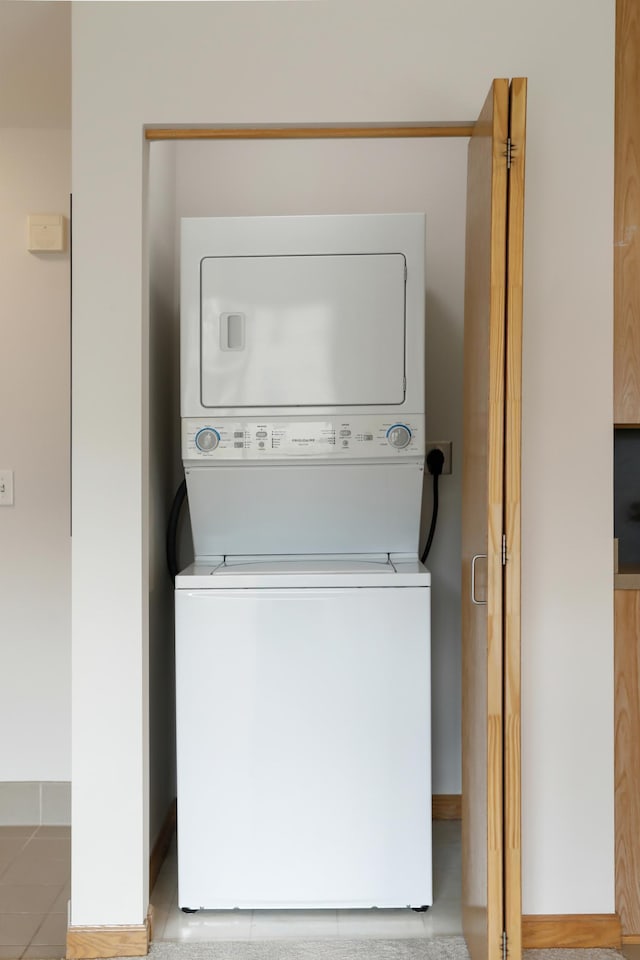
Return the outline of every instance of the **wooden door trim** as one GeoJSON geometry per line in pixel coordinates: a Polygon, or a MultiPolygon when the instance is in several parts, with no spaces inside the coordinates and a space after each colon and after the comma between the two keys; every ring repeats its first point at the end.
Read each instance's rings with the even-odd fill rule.
{"type": "Polygon", "coordinates": [[[509,80],[494,80],[470,138],[468,160],[466,263],[465,275],[463,499],[462,543],[463,575],[463,707],[462,720],[463,931],[473,960],[499,960],[504,918],[503,907],[503,571],[502,558],[504,463],[504,418],[507,201],[506,145],[508,136],[509,80]],[[480,589],[484,605],[469,597],[472,555],[485,557],[479,564],[481,573],[487,572],[480,589]]]}
{"type": "MultiPolygon", "coordinates": [[[[496,372],[489,401],[488,493],[489,515],[487,546],[487,596],[488,608],[487,641],[488,670],[487,703],[488,770],[487,789],[488,856],[493,862],[493,870],[488,863],[488,929],[503,929],[504,877],[504,720],[503,687],[504,667],[503,630],[504,608],[502,545],[504,514],[504,453],[505,431],[504,414],[505,392],[504,373],[506,353],[505,321],[506,311],[506,249],[498,250],[499,237],[497,237],[491,260],[491,281],[493,318],[490,324],[490,365],[496,372]]],[[[507,172],[505,147],[508,136],[508,119],[509,85],[507,80],[495,80],[493,85],[494,115],[498,118],[493,138],[493,182],[492,223],[505,226],[505,234],[500,238],[505,248],[507,213],[507,172]],[[506,107],[507,116],[500,115],[506,107]]],[[[501,945],[490,943],[488,959],[498,955],[501,945]]]]}
{"type": "Polygon", "coordinates": [[[640,590],[614,590],[615,751],[615,786],[614,799],[615,821],[615,869],[616,909],[621,919],[623,936],[640,935],[640,892],[638,888],[638,874],[640,870],[638,832],[640,828],[640,741],[638,734],[640,727],[640,651],[638,641],[640,634],[640,590]]]}
{"type": "Polygon", "coordinates": [[[640,421],[640,340],[640,236],[637,227],[640,217],[640,184],[638,178],[638,150],[640,146],[640,93],[639,89],[640,17],[636,0],[616,0],[615,79],[614,211],[614,235],[613,254],[614,276],[614,403],[613,418],[616,425],[637,426],[640,421]]]}
{"type": "MultiPolygon", "coordinates": [[[[636,227],[640,216],[640,183],[638,179],[638,151],[640,147],[640,94],[638,87],[640,56],[640,17],[636,0],[616,0],[614,183],[614,233],[613,254],[614,276],[614,387],[613,421],[616,427],[637,428],[640,422],[640,238],[636,227]]],[[[638,734],[640,730],[640,653],[638,647],[640,632],[640,585],[632,576],[621,574],[615,578],[614,603],[614,666],[615,688],[614,700],[615,816],[615,904],[622,923],[623,942],[640,943],[640,754],[638,734]]]]}
{"type": "Polygon", "coordinates": [[[474,124],[469,121],[452,121],[439,123],[419,122],[359,124],[330,123],[326,124],[238,125],[217,125],[197,127],[173,127],[145,126],[144,135],[146,141],[251,140],[332,139],[424,138],[465,137],[471,136],[474,124]]]}
{"type": "Polygon", "coordinates": [[[521,835],[521,434],[523,291],[524,250],[523,241],[527,82],[525,78],[513,78],[510,90],[510,161],[508,195],[505,384],[504,527],[507,554],[504,575],[503,613],[504,617],[504,646],[503,661],[504,683],[504,808],[505,930],[507,934],[509,955],[519,959],[522,950],[521,835]]]}

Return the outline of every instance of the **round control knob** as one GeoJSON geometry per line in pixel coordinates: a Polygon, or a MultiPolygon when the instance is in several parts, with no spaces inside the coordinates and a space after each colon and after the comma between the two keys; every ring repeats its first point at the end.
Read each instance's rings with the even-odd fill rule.
{"type": "Polygon", "coordinates": [[[203,452],[210,452],[216,449],[220,442],[220,435],[214,428],[206,427],[199,430],[196,434],[195,439],[195,443],[198,449],[203,452]]]}
{"type": "Polygon", "coordinates": [[[396,424],[389,428],[386,434],[389,444],[396,449],[404,449],[410,444],[412,437],[411,431],[405,424],[396,424]]]}

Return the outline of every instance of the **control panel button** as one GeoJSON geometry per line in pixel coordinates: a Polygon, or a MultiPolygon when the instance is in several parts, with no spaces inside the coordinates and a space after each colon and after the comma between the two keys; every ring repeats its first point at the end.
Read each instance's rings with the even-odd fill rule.
{"type": "Polygon", "coordinates": [[[217,430],[209,427],[206,427],[199,430],[195,436],[195,443],[198,449],[203,452],[209,452],[215,450],[218,446],[220,442],[220,436],[217,430]]]}
{"type": "Polygon", "coordinates": [[[410,444],[412,436],[411,431],[405,424],[396,424],[389,428],[386,435],[389,444],[396,449],[401,449],[405,448],[410,444]]]}

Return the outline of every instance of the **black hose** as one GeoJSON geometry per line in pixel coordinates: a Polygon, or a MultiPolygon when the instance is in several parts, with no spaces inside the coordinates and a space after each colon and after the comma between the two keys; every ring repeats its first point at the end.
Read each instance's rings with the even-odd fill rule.
{"type": "Polygon", "coordinates": [[[178,571],[177,547],[178,527],[180,514],[182,506],[186,497],[186,480],[183,479],[176,491],[172,504],[169,516],[166,535],[166,556],[167,568],[170,576],[173,582],[178,571]]]}
{"type": "Polygon", "coordinates": [[[439,503],[439,478],[441,474],[444,463],[444,457],[441,450],[437,449],[430,450],[426,461],[429,472],[433,477],[433,495],[432,516],[426,544],[421,557],[421,563],[425,563],[430,551],[434,537],[437,523],[439,503]]]}

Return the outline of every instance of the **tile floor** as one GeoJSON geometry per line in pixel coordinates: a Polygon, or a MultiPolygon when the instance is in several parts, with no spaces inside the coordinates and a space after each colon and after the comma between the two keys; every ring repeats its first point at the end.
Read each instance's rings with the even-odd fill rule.
{"type": "Polygon", "coordinates": [[[67,923],[67,904],[70,894],[71,858],[70,857],[70,827],[15,827],[0,827],[0,960],[38,959],[59,958],[64,957],[67,923]]]}
{"type": "Polygon", "coordinates": [[[352,938],[407,938],[461,934],[461,842],[459,821],[436,821],[433,826],[434,868],[434,905],[425,914],[403,909],[398,910],[232,911],[200,911],[194,914],[185,914],[177,907],[177,857],[175,840],[150,898],[154,907],[154,939],[166,941],[210,942],[218,940],[248,940],[352,938]]]}
{"type": "MultiPolygon", "coordinates": [[[[204,911],[191,915],[183,914],[177,907],[177,863],[175,838],[153,892],[155,938],[159,940],[191,942],[309,938],[398,938],[461,934],[460,893],[461,871],[460,822],[434,822],[434,905],[424,915],[405,910],[241,911],[226,912],[204,911]]],[[[70,880],[70,827],[0,827],[0,960],[53,960],[64,957],[70,880]]],[[[640,960],[640,946],[625,945],[622,951],[627,960],[640,960]]]]}

